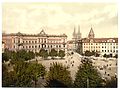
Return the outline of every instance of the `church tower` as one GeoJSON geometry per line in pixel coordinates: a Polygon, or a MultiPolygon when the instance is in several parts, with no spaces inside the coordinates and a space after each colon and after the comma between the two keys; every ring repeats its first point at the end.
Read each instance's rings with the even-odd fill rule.
{"type": "Polygon", "coordinates": [[[81,38],[80,27],[78,24],[78,31],[77,36],[77,40],[80,40],[81,38]]]}
{"type": "Polygon", "coordinates": [[[88,38],[93,39],[95,36],[94,32],[92,28],[92,26],[88,35],[88,38]]]}
{"type": "Polygon", "coordinates": [[[74,40],[78,37],[76,37],[77,33],[76,35],[76,30],[74,26],[73,38],[74,40]]]}

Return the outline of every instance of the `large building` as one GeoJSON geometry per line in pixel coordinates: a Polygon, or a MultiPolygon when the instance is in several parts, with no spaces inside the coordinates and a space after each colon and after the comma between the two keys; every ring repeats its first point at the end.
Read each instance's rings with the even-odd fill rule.
{"type": "Polygon", "coordinates": [[[87,38],[83,38],[82,41],[83,46],[82,44],[83,48],[82,46],[83,52],[83,53],[87,50],[92,52],[93,51],[97,52],[103,55],[106,54],[113,54],[114,55],[118,53],[118,38],[95,38],[95,35],[93,29],[91,28],[87,38]]]}
{"type": "MultiPolygon", "coordinates": [[[[76,50],[80,49],[80,52],[84,53],[86,51],[90,51],[90,52],[94,51],[100,53],[101,55],[108,54],[112,54],[114,55],[118,53],[118,38],[95,38],[95,35],[93,30],[91,26],[90,33],[89,31],[88,37],[84,38],[76,38],[79,36],[77,36],[78,34],[75,34],[75,27],[74,29],[73,36],[72,40],[69,40],[68,43],[67,47],[68,45],[68,50],[74,51],[78,51],[76,50]]],[[[79,34],[80,36],[81,34],[81,33],[79,34]]],[[[78,30],[79,32],[79,29],[78,30]]]]}
{"type": "Polygon", "coordinates": [[[15,51],[23,49],[28,51],[39,52],[41,48],[43,48],[47,50],[48,50],[48,52],[53,48],[57,50],[57,51],[62,50],[67,51],[67,35],[64,34],[60,35],[49,35],[44,32],[44,31],[43,29],[40,33],[36,34],[25,34],[18,32],[19,33],[7,34],[2,34],[2,41],[5,42],[5,48],[9,49],[10,50],[15,51]]]}

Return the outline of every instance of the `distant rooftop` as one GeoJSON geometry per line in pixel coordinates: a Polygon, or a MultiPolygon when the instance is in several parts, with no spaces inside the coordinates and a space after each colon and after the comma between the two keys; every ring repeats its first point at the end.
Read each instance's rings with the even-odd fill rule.
{"type": "Polygon", "coordinates": [[[15,36],[34,36],[38,37],[36,36],[47,37],[45,36],[50,37],[67,37],[67,35],[66,34],[56,35],[52,35],[46,34],[44,30],[42,29],[40,33],[36,34],[27,34],[19,32],[17,33],[12,33],[8,34],[4,33],[1,35],[5,35],[12,36],[10,35],[15,36]]]}

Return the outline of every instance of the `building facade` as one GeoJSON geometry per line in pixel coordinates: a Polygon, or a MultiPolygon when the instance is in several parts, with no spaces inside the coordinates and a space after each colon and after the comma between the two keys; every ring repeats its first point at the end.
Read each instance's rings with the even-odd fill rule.
{"type": "Polygon", "coordinates": [[[101,55],[108,54],[114,54],[112,55],[118,54],[118,38],[95,38],[95,35],[93,29],[91,28],[87,38],[83,38],[82,40],[82,44],[83,48],[82,46],[83,52],[83,53],[88,50],[88,51],[92,51],[90,52],[94,51],[100,53],[101,55]]]}
{"type": "Polygon", "coordinates": [[[94,51],[97,52],[102,55],[107,54],[114,54],[112,55],[118,54],[118,38],[95,38],[95,36],[92,26],[88,35],[88,37],[84,38],[81,37],[81,35],[79,27],[78,28],[78,33],[76,33],[76,29],[74,27],[73,37],[71,41],[70,39],[67,43],[68,51],[79,51],[81,53],[85,53],[85,51],[90,51],[90,52],[94,51]],[[78,37],[79,35],[79,39],[78,37]],[[78,50],[79,49],[81,50],[78,50]]]}
{"type": "Polygon", "coordinates": [[[2,34],[2,41],[5,42],[5,48],[6,48],[10,50],[15,51],[23,49],[28,51],[39,52],[41,48],[45,48],[43,49],[48,50],[48,52],[53,48],[57,50],[57,51],[62,50],[67,51],[67,35],[64,34],[60,35],[49,35],[44,32],[44,31],[43,29],[40,33],[36,34],[31,34],[33,35],[28,34],[24,34],[19,32],[15,34],[2,34]]]}

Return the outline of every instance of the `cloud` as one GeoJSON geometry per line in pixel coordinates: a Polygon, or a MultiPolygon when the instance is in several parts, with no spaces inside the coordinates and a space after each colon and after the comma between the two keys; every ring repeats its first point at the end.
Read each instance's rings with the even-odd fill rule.
{"type": "MultiPolygon", "coordinates": [[[[39,33],[41,28],[45,28],[48,33],[52,34],[66,33],[71,39],[74,26],[76,26],[79,24],[81,28],[81,32],[84,34],[81,36],[85,37],[88,33],[91,26],[91,25],[95,27],[95,31],[97,34],[97,32],[99,33],[99,30],[103,29],[101,30],[107,29],[113,33],[113,34],[113,36],[117,34],[116,33],[115,31],[114,34],[112,31],[110,27],[116,27],[112,29],[115,29],[117,26],[117,8],[116,4],[112,3],[113,4],[105,3],[34,3],[26,4],[28,3],[20,4],[4,3],[3,6],[3,11],[2,15],[3,15],[2,19],[3,25],[3,30],[5,30],[8,32],[17,32],[19,31],[27,33],[39,33]]],[[[100,37],[100,36],[98,33],[98,37],[100,37]]],[[[106,32],[108,32],[107,30],[106,32]]]]}

